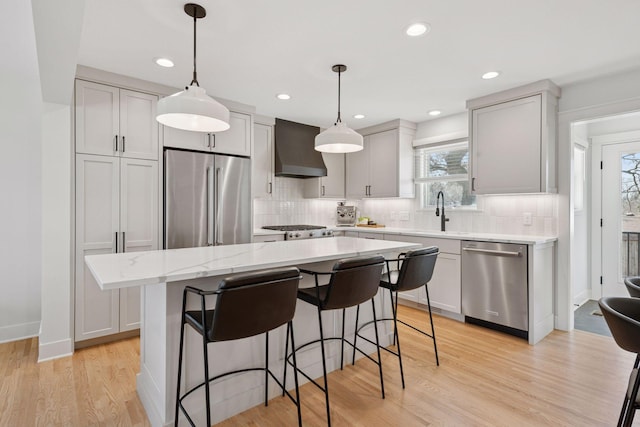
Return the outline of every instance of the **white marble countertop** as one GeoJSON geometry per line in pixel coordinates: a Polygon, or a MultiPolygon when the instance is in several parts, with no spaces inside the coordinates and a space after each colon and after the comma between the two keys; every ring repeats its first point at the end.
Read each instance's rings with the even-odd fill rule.
{"type": "Polygon", "coordinates": [[[419,244],[412,243],[341,237],[336,238],[241,244],[235,245],[110,254],[85,256],[85,261],[101,289],[105,290],[183,280],[286,266],[291,266],[357,256],[407,250],[420,247],[419,244]]]}
{"type": "MultiPolygon", "coordinates": [[[[557,237],[553,236],[519,235],[491,233],[448,231],[444,232],[433,230],[420,230],[392,227],[371,228],[365,227],[345,227],[327,226],[327,228],[336,231],[352,231],[383,234],[405,235],[410,236],[440,238],[460,240],[470,240],[526,244],[543,244],[557,241],[557,237]]],[[[280,235],[285,233],[282,231],[275,231],[271,230],[255,229],[253,235],[280,235]]]]}

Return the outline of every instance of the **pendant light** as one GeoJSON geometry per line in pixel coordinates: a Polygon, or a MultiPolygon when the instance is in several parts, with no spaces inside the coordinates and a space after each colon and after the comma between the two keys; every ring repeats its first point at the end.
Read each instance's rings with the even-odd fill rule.
{"type": "Polygon", "coordinates": [[[196,62],[196,20],[206,17],[206,10],[200,5],[189,3],[184,6],[185,13],[193,18],[193,77],[189,86],[185,90],[160,99],[158,103],[156,120],[163,125],[188,131],[209,132],[217,132],[224,131],[230,128],[230,114],[227,108],[206,94],[206,90],[200,87],[197,79],[196,62]]]}
{"type": "Polygon", "coordinates": [[[341,73],[347,70],[347,65],[337,64],[332,67],[333,71],[338,73],[338,114],[337,119],[333,126],[318,134],[315,138],[315,151],[331,153],[346,153],[359,151],[363,149],[363,137],[341,121],[340,106],[341,73]]]}

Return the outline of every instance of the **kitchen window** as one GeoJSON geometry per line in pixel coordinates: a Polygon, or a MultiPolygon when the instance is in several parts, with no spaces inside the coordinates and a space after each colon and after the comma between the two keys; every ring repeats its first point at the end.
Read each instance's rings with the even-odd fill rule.
{"type": "Polygon", "coordinates": [[[438,192],[442,190],[445,195],[445,202],[447,207],[458,207],[463,206],[476,207],[475,196],[471,193],[468,173],[469,167],[469,154],[468,141],[440,144],[436,146],[427,146],[419,147],[414,150],[416,191],[421,208],[435,207],[438,192]]]}

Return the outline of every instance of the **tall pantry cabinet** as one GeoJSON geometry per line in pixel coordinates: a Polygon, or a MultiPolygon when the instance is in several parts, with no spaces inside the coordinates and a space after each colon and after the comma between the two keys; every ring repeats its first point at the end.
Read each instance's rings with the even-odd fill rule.
{"type": "Polygon", "coordinates": [[[159,174],[158,169],[159,149],[156,113],[158,96],[76,79],[75,94],[75,141],[76,145],[75,196],[75,342],[140,328],[140,288],[101,291],[84,262],[84,255],[151,250],[158,249],[159,174]]]}

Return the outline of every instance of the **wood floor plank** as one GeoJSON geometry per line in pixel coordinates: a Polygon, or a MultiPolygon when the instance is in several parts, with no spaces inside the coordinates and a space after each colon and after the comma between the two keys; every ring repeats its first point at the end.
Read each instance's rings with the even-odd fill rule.
{"type": "MultiPolygon", "coordinates": [[[[431,341],[407,327],[399,327],[404,362],[406,389],[401,389],[397,357],[383,353],[386,398],[381,400],[377,367],[365,358],[329,375],[329,384],[333,425],[338,426],[604,426],[615,425],[634,356],[619,349],[611,338],[580,331],[565,332],[555,331],[536,346],[530,346],[523,340],[483,328],[435,316],[436,332],[441,365],[436,367],[431,341]]],[[[139,369],[139,338],[132,338],[79,350],[71,357],[37,364],[37,338],[0,344],[0,426],[149,426],[148,420],[135,389],[135,375],[139,369]]],[[[259,405],[223,422],[219,426],[293,426],[297,424],[296,409],[287,398],[275,397],[267,407],[259,405]]],[[[311,384],[301,386],[304,426],[326,426],[324,395],[311,384]]],[[[427,314],[418,310],[401,306],[400,316],[411,323],[426,325],[427,314]]]]}

